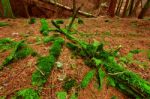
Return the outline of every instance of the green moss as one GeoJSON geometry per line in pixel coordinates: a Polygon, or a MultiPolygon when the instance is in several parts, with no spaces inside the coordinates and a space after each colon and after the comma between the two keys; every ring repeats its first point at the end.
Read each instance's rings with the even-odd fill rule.
{"type": "Polygon", "coordinates": [[[94,77],[95,71],[96,70],[92,70],[90,71],[86,74],[81,82],[81,88],[86,88],[87,87],[89,83],[92,79],[94,77]]]}
{"type": "Polygon", "coordinates": [[[27,23],[32,24],[36,23],[36,18],[30,18],[29,22],[27,23]]]}
{"type": "Polygon", "coordinates": [[[3,52],[10,49],[15,47],[16,41],[15,43],[12,39],[8,38],[4,38],[0,39],[0,52],[3,52]]]}
{"type": "Polygon", "coordinates": [[[6,57],[3,62],[1,66],[0,64],[0,69],[3,69],[4,66],[6,66],[12,62],[12,61],[24,58],[31,54],[33,52],[32,49],[27,46],[24,42],[25,41],[19,41],[21,42],[16,42],[14,49],[12,51],[9,56],[6,57]]]}
{"type": "MultiPolygon", "coordinates": [[[[113,85],[118,88],[123,92],[126,93],[133,98],[149,98],[150,96],[150,83],[143,79],[133,72],[130,71],[126,69],[122,66],[117,63],[116,58],[116,52],[110,52],[105,50],[102,44],[96,42],[91,44],[89,44],[78,39],[72,36],[68,30],[67,32],[67,28],[61,28],[60,25],[53,21],[52,20],[52,24],[56,27],[58,31],[56,32],[59,32],[63,34],[70,40],[71,40],[72,44],[66,45],[69,46],[71,50],[73,50],[77,53],[85,53],[83,54],[76,54],[80,56],[85,60],[91,60],[94,58],[101,61],[101,63],[100,65],[105,69],[101,69],[106,72],[107,76],[111,76],[111,78],[113,78],[115,84],[113,85]],[[117,85],[118,83],[118,87],[117,85]],[[82,56],[83,55],[85,56],[82,56]]],[[[81,88],[85,88],[94,76],[95,72],[92,70],[86,74],[81,83],[81,88]]],[[[127,58],[132,61],[132,57],[134,53],[137,53],[137,51],[133,51],[128,54],[126,58],[127,58]]],[[[93,66],[92,68],[98,69],[101,66],[93,66]]],[[[106,35],[110,35],[109,31],[106,35]]],[[[94,62],[93,64],[95,64],[96,63],[93,61],[90,62],[94,62]]],[[[135,24],[136,22],[135,23],[133,22],[132,24],[135,24]]]]}
{"type": "Polygon", "coordinates": [[[75,86],[76,82],[76,80],[74,79],[69,79],[65,80],[65,81],[63,85],[63,89],[68,92],[71,88],[75,86]]]}
{"type": "Polygon", "coordinates": [[[40,95],[39,97],[37,90],[36,92],[34,89],[29,88],[27,89],[19,90],[16,94],[16,96],[12,98],[15,99],[40,99],[40,95]]]}
{"type": "Polygon", "coordinates": [[[59,39],[56,39],[51,47],[50,51],[49,51],[51,55],[56,56],[54,57],[58,57],[60,54],[62,45],[64,42],[65,41],[61,38],[57,38],[59,39]]]}
{"type": "Polygon", "coordinates": [[[67,93],[63,91],[58,92],[56,93],[57,97],[57,99],[67,99],[67,93]]]}
{"type": "Polygon", "coordinates": [[[36,70],[32,75],[32,84],[35,85],[40,86],[44,84],[46,82],[50,72],[51,72],[52,69],[55,63],[55,57],[51,55],[50,56],[42,57],[38,59],[38,61],[37,66],[39,70],[36,70]]]}
{"type": "Polygon", "coordinates": [[[51,72],[51,71],[54,66],[55,62],[60,54],[62,46],[62,45],[64,42],[65,41],[61,38],[58,38],[54,40],[53,44],[50,49],[49,53],[50,53],[48,56],[42,57],[38,59],[37,66],[38,69],[32,74],[32,84],[34,85],[41,86],[46,82],[48,77],[51,72]]]}
{"type": "Polygon", "coordinates": [[[8,23],[4,22],[0,22],[0,27],[6,26],[10,25],[8,23]]]}
{"type": "Polygon", "coordinates": [[[41,27],[40,32],[45,36],[47,36],[49,32],[49,28],[48,23],[46,19],[42,19],[40,20],[41,22],[41,27]]]}

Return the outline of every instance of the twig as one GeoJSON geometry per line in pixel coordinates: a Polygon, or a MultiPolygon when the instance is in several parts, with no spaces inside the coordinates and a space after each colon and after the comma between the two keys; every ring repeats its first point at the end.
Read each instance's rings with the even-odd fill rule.
{"type": "Polygon", "coordinates": [[[76,0],[73,0],[73,16],[76,10],[76,0]]]}
{"type": "Polygon", "coordinates": [[[35,67],[44,77],[45,75],[36,65],[35,67]]]}
{"type": "Polygon", "coordinates": [[[69,32],[72,27],[74,21],[76,17],[79,10],[81,9],[82,5],[77,9],[75,9],[75,12],[73,14],[72,19],[68,27],[67,32],[68,30],[69,32]]]}
{"type": "Polygon", "coordinates": [[[125,73],[127,71],[124,71],[122,72],[111,73],[108,73],[108,75],[117,75],[125,73]]]}

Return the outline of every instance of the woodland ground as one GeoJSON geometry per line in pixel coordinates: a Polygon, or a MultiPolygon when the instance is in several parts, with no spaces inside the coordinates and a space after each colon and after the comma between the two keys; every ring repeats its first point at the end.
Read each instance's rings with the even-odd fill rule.
{"type": "MultiPolygon", "coordinates": [[[[128,64],[126,68],[138,74],[143,78],[150,82],[150,61],[147,57],[146,51],[150,49],[150,21],[146,20],[130,19],[124,19],[116,18],[110,19],[106,17],[101,17],[97,18],[89,19],[84,19],[84,24],[77,26],[77,30],[81,32],[73,35],[78,38],[91,43],[94,39],[105,43],[105,49],[115,48],[120,45],[122,46],[120,53],[121,55],[125,55],[131,50],[137,49],[144,50],[140,53],[134,56],[134,58],[147,64],[140,66],[135,64],[129,65],[128,64]]],[[[24,88],[34,88],[31,84],[31,77],[32,73],[37,69],[35,67],[37,58],[30,56],[26,58],[12,63],[1,71],[0,72],[0,96],[4,96],[9,95],[8,99],[17,91],[24,88]]],[[[41,94],[42,99],[55,99],[56,97],[55,93],[62,90],[62,82],[57,79],[61,76],[69,76],[77,79],[78,82],[80,82],[85,74],[90,70],[84,63],[82,59],[74,57],[69,49],[64,46],[62,50],[61,54],[58,60],[59,62],[63,63],[63,68],[59,69],[55,67],[52,72],[48,79],[48,82],[45,84],[41,94]]],[[[40,22],[38,18],[37,21],[34,25],[28,24],[28,19],[0,19],[0,21],[4,22],[8,22],[11,26],[0,27],[0,38],[11,38],[17,41],[25,39],[28,44],[38,53],[44,56],[48,54],[51,43],[47,44],[40,43],[43,36],[39,33],[40,27],[40,22]]],[[[117,96],[118,99],[126,99],[126,96],[116,89],[111,87],[107,87],[105,83],[103,86],[103,89],[99,91],[96,87],[97,85],[96,81],[94,78],[87,88],[83,89],[79,92],[79,96],[78,99],[111,99],[112,96],[117,96]]],[[[9,53],[8,51],[0,54],[0,65],[5,58],[6,58],[9,53]]],[[[65,21],[67,24],[68,22],[66,19],[65,21]]],[[[50,24],[50,20],[49,21],[50,24]]]]}

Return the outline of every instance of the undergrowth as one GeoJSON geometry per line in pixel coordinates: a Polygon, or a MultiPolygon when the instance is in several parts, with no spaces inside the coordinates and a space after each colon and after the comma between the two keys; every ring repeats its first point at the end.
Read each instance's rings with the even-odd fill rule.
{"type": "Polygon", "coordinates": [[[67,99],[67,93],[63,91],[58,92],[56,93],[57,97],[57,99],[67,99]]]}
{"type": "Polygon", "coordinates": [[[29,22],[27,23],[32,24],[36,23],[36,18],[30,18],[29,22]]]}
{"type": "Polygon", "coordinates": [[[48,23],[46,19],[42,19],[40,20],[41,24],[41,27],[40,32],[45,36],[47,36],[49,32],[49,27],[48,23]]]}
{"type": "MultiPolygon", "coordinates": [[[[52,28],[50,28],[46,19],[41,19],[40,22],[41,22],[41,26],[40,31],[44,36],[48,36],[49,33],[53,31],[56,31],[56,29],[52,28]]],[[[54,21],[58,24],[63,24],[64,23],[63,20],[56,20],[54,21]]]]}
{"type": "Polygon", "coordinates": [[[10,25],[8,23],[4,22],[0,22],[0,27],[6,26],[10,25]]]}
{"type": "Polygon", "coordinates": [[[60,54],[62,46],[62,45],[64,42],[65,41],[61,38],[57,38],[57,39],[53,41],[53,44],[50,48],[49,53],[51,53],[47,56],[39,58],[37,64],[37,69],[32,75],[32,84],[34,85],[41,86],[46,82],[49,75],[51,71],[54,66],[55,62],[60,54]]]}
{"type": "MultiPolygon", "coordinates": [[[[74,28],[73,24],[69,24],[69,27],[65,26],[65,28],[61,28],[61,24],[65,23],[61,20],[52,20],[52,24],[57,28],[49,28],[48,23],[45,19],[41,19],[41,27],[40,31],[44,36],[48,36],[49,31],[53,31],[58,32],[66,36],[69,40],[66,45],[73,52],[84,60],[86,65],[88,65],[92,70],[89,71],[83,78],[79,85],[80,86],[76,86],[77,84],[76,80],[71,78],[72,79],[65,79],[62,87],[65,91],[60,91],[56,93],[57,98],[60,99],[67,99],[67,94],[74,86],[78,87],[79,90],[86,88],[92,80],[95,75],[96,77],[99,85],[99,89],[102,89],[103,85],[103,82],[106,77],[107,81],[107,86],[110,86],[115,87],[127,95],[131,98],[146,99],[150,98],[150,83],[147,81],[143,79],[137,74],[133,72],[128,70],[123,66],[119,63],[120,61],[124,63],[130,65],[134,60],[132,55],[137,54],[141,52],[140,50],[131,50],[126,56],[122,57],[118,57],[117,53],[119,52],[120,48],[114,50],[108,51],[104,49],[104,42],[99,42],[95,40],[93,43],[89,43],[82,41],[77,38],[76,38],[71,34],[75,31],[69,28],[74,28]]],[[[46,83],[49,76],[61,52],[62,46],[64,43],[64,39],[60,37],[57,35],[50,37],[45,37],[43,43],[47,43],[51,42],[52,44],[49,49],[49,55],[47,56],[39,57],[37,61],[37,65],[36,70],[32,75],[32,85],[36,86],[41,87],[46,83]]],[[[0,42],[0,50],[6,50],[11,48],[13,49],[9,56],[6,58],[1,66],[0,65],[1,69],[5,66],[11,63],[12,61],[24,58],[33,53],[32,49],[27,46],[24,42],[25,41],[15,42],[8,38],[5,39],[1,39],[0,42]]],[[[39,99],[39,97],[38,92],[30,88],[18,91],[14,99],[39,99]]],[[[77,99],[77,96],[75,92],[69,97],[72,99],[77,99]]],[[[111,35],[109,31],[102,36],[102,39],[103,37],[111,35]]],[[[82,20],[78,20],[78,24],[83,24],[82,20]]],[[[114,99],[117,97],[112,97],[112,99],[114,99]]],[[[35,20],[31,20],[29,21],[33,21],[35,20]]]]}
{"type": "MultiPolygon", "coordinates": [[[[138,75],[137,74],[126,69],[116,61],[117,54],[119,50],[120,49],[117,49],[113,51],[106,51],[102,43],[95,41],[94,42],[89,44],[78,39],[72,36],[69,31],[65,28],[60,28],[59,24],[58,24],[54,21],[52,21],[52,23],[56,28],[58,32],[65,35],[71,42],[67,43],[67,47],[69,48],[78,55],[82,57],[85,61],[91,68],[95,68],[97,71],[99,83],[100,89],[102,86],[102,81],[104,77],[108,77],[112,79],[111,80],[109,79],[111,83],[110,84],[122,91],[124,93],[128,95],[133,98],[150,98],[150,83],[143,79],[138,75]],[[105,72],[106,74],[108,76],[105,76],[105,72]]],[[[85,88],[91,80],[94,75],[95,74],[93,70],[89,72],[88,72],[86,76],[83,79],[81,83],[81,88],[85,88]]],[[[129,56],[128,54],[125,60],[127,64],[130,63],[130,60],[133,60],[133,54],[136,54],[140,52],[139,50],[132,50],[134,51],[130,51],[129,56]]]]}
{"type": "Polygon", "coordinates": [[[11,39],[9,38],[3,38],[1,39],[0,40],[0,52],[3,52],[10,49],[14,47],[16,43],[11,39]]]}
{"type": "MultiPolygon", "coordinates": [[[[0,69],[3,69],[4,66],[6,66],[16,60],[17,60],[27,57],[28,55],[32,55],[33,51],[33,50],[24,43],[24,41],[18,41],[20,42],[15,42],[15,44],[12,51],[11,52],[4,60],[2,64],[0,65],[0,69]]],[[[5,39],[7,41],[10,39],[5,39]]]]}
{"type": "Polygon", "coordinates": [[[87,86],[94,76],[95,72],[95,70],[92,70],[88,72],[84,77],[81,83],[81,88],[86,88],[87,86]]]}
{"type": "Polygon", "coordinates": [[[67,93],[70,89],[71,91],[71,88],[75,86],[77,82],[76,81],[75,79],[69,78],[67,79],[66,79],[63,85],[63,88],[67,93]]]}
{"type": "Polygon", "coordinates": [[[15,96],[10,99],[40,99],[40,97],[38,93],[38,92],[31,88],[26,88],[28,89],[23,89],[18,91],[15,96]]]}

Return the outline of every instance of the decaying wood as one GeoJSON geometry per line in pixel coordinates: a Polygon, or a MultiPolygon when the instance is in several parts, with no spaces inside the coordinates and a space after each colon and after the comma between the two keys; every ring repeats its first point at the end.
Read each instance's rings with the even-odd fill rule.
{"type": "MultiPolygon", "coordinates": [[[[56,5],[56,6],[66,10],[71,11],[72,13],[73,9],[67,6],[60,4],[60,3],[58,3],[48,0],[46,1],[46,0],[32,0],[32,4],[33,4],[39,7],[40,7],[48,10],[53,10],[53,9],[51,9],[50,5],[56,5]]],[[[97,17],[89,13],[80,10],[78,11],[78,14],[82,16],[85,16],[85,17],[97,17]]],[[[24,2],[28,3],[27,0],[24,0],[24,2]]],[[[55,9],[54,9],[55,10],[55,9]]]]}
{"type": "MultiPolygon", "coordinates": [[[[51,1],[39,0],[45,2],[55,5],[57,5],[59,7],[63,8],[70,11],[73,11],[73,9],[67,6],[63,5],[59,3],[56,3],[51,1]]],[[[78,14],[88,17],[97,17],[89,13],[79,10],[78,13],[78,14]]]]}

